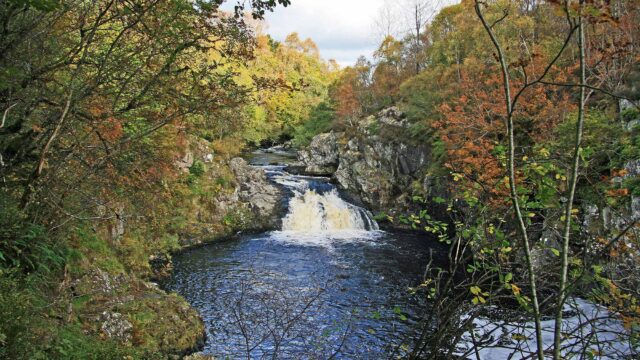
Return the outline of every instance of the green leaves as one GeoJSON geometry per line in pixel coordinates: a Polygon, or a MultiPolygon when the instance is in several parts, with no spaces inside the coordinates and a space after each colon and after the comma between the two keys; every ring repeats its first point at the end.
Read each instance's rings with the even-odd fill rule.
{"type": "Polygon", "coordinates": [[[473,295],[472,302],[474,305],[487,303],[486,302],[486,298],[490,295],[489,294],[488,292],[483,292],[479,286],[471,286],[469,290],[472,295],[473,295]]]}
{"type": "Polygon", "coordinates": [[[400,308],[400,307],[397,306],[393,308],[393,312],[398,316],[401,321],[407,321],[408,319],[406,315],[404,314],[400,308]]]}
{"type": "Polygon", "coordinates": [[[8,0],[9,3],[19,7],[27,7],[27,8],[31,7],[38,10],[46,12],[52,11],[56,9],[60,6],[60,0],[8,0]]]}

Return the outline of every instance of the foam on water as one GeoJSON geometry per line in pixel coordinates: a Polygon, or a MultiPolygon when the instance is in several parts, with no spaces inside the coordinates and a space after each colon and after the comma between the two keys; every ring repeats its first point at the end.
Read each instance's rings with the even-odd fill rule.
{"type": "Polygon", "coordinates": [[[331,249],[338,243],[344,244],[347,243],[356,243],[365,242],[369,243],[383,236],[384,232],[380,231],[350,230],[342,230],[340,231],[327,231],[316,233],[305,233],[294,231],[274,231],[270,233],[268,239],[270,240],[293,245],[302,246],[323,247],[331,249]]]}
{"type": "MultiPolygon", "coordinates": [[[[347,242],[370,241],[379,236],[380,232],[377,224],[372,218],[369,212],[343,200],[335,189],[322,194],[309,189],[303,191],[295,191],[295,196],[289,201],[289,212],[282,220],[282,231],[275,231],[270,234],[270,239],[298,245],[331,247],[335,241],[347,242]]],[[[301,185],[297,184],[296,188],[300,189],[301,185]]]]}
{"type": "Polygon", "coordinates": [[[319,194],[312,190],[306,190],[303,195],[297,195],[291,199],[289,206],[289,212],[283,221],[282,229],[286,231],[294,231],[306,233],[334,232],[344,230],[368,230],[366,221],[358,208],[346,202],[339,197],[337,191],[333,190],[324,194],[319,194]]]}

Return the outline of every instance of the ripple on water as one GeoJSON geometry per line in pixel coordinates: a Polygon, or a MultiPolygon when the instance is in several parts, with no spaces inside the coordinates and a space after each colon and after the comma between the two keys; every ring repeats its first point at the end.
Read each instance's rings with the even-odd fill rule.
{"type": "MultiPolygon", "coordinates": [[[[291,191],[289,213],[284,220],[284,231],[275,231],[190,250],[174,257],[174,275],[166,287],[181,294],[198,310],[205,321],[208,337],[204,351],[217,357],[245,357],[260,358],[277,354],[279,358],[304,359],[346,358],[373,359],[386,358],[392,350],[416,335],[415,320],[423,314],[424,305],[421,299],[410,294],[407,289],[420,283],[425,266],[429,261],[429,250],[433,245],[433,239],[379,231],[369,212],[343,200],[326,178],[317,178],[289,175],[279,166],[264,166],[268,177],[291,191]]],[[[270,154],[255,154],[258,164],[272,164],[270,154]]]]}

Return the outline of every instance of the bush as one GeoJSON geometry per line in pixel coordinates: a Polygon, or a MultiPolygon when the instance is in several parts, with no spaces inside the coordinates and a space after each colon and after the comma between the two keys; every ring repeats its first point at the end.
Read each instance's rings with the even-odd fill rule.
{"type": "Polygon", "coordinates": [[[199,178],[203,176],[205,172],[205,167],[204,163],[198,160],[196,160],[189,169],[189,173],[195,177],[199,178]]]}
{"type": "Polygon", "coordinates": [[[64,261],[64,255],[59,247],[54,244],[47,236],[45,229],[28,221],[25,215],[12,203],[7,199],[3,197],[0,200],[0,234],[0,268],[20,268],[27,272],[31,272],[39,270],[49,270],[54,266],[60,266],[64,261]]]}
{"type": "Polygon", "coordinates": [[[315,108],[311,112],[309,119],[300,126],[296,127],[294,131],[294,137],[293,142],[294,146],[299,147],[307,146],[315,135],[331,130],[335,116],[335,110],[332,104],[326,101],[321,103],[315,108]]]}

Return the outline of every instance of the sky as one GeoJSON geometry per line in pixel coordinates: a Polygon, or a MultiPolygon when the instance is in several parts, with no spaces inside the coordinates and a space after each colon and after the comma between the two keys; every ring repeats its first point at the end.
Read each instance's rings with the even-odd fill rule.
{"type": "Polygon", "coordinates": [[[309,37],[318,45],[322,57],[327,60],[334,59],[342,66],[353,65],[360,55],[371,56],[376,47],[378,41],[374,25],[376,16],[386,0],[292,0],[292,4],[285,8],[280,6],[266,16],[267,26],[266,32],[279,41],[283,41],[290,32],[297,32],[302,40],[309,37]]]}
{"type": "MultiPolygon", "coordinates": [[[[440,8],[446,4],[456,3],[457,0],[291,0],[292,4],[286,7],[279,5],[265,16],[266,24],[264,31],[277,40],[284,41],[287,35],[296,31],[301,39],[311,38],[318,46],[322,57],[326,60],[335,59],[342,67],[353,65],[359,56],[363,55],[370,59],[382,39],[376,22],[383,7],[396,13],[402,6],[415,1],[419,1],[427,5],[430,9],[430,14],[435,14],[435,9],[440,8]]],[[[403,21],[401,13],[395,14],[397,24],[394,31],[400,33],[403,21]]],[[[237,1],[230,0],[223,5],[223,9],[230,11],[237,1]]],[[[246,0],[237,0],[241,2],[249,2],[246,0]]]]}
{"type": "MultiPolygon", "coordinates": [[[[333,59],[343,66],[353,65],[361,54],[370,58],[382,39],[376,21],[382,8],[398,10],[402,3],[411,3],[416,0],[291,0],[292,4],[287,8],[280,6],[266,16],[268,26],[266,32],[270,34],[276,39],[282,41],[292,32],[297,32],[302,39],[310,37],[318,45],[322,57],[327,60],[333,59]]],[[[449,4],[456,3],[456,0],[424,0],[420,2],[430,8],[429,13],[435,16],[435,10],[449,4]]],[[[399,31],[403,27],[401,18],[396,18],[397,25],[395,31],[399,31]]]]}

